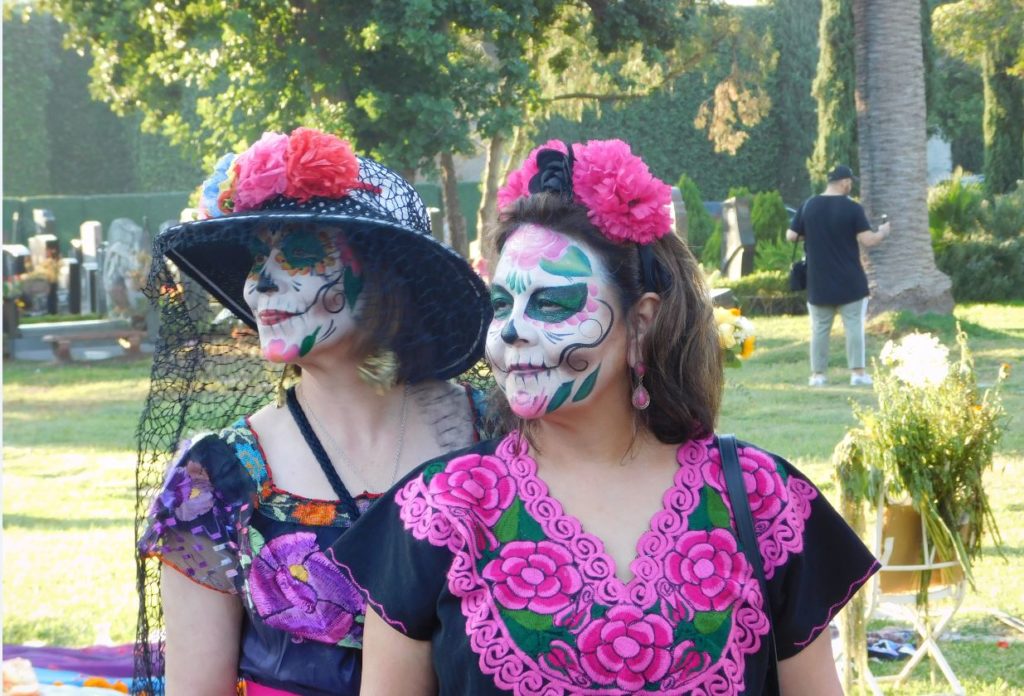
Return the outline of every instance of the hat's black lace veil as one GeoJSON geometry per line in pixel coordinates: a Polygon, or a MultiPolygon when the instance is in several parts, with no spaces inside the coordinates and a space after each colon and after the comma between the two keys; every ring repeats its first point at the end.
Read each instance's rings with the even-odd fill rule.
{"type": "MultiPolygon", "coordinates": [[[[254,412],[270,400],[282,369],[262,359],[256,333],[216,304],[207,292],[179,272],[162,257],[154,258],[145,292],[160,314],[160,330],[152,366],[150,387],[137,432],[138,442],[135,535],[137,543],[144,535],[150,503],[163,486],[165,473],[181,440],[195,433],[220,429],[241,416],[254,412]]],[[[163,652],[160,583],[161,564],[157,558],[145,558],[136,553],[136,572],[139,603],[133,693],[162,694],[163,652]]]]}

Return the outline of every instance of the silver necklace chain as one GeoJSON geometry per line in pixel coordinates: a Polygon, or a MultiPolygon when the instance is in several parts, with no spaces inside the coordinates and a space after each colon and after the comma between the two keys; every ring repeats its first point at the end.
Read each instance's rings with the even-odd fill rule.
{"type": "MultiPolygon", "coordinates": [[[[341,461],[362,483],[366,492],[371,492],[364,471],[360,468],[356,467],[342,446],[334,439],[329,430],[319,418],[307,400],[303,398],[306,403],[305,411],[310,415],[341,461]]],[[[399,421],[398,445],[394,456],[393,469],[385,490],[397,481],[400,462],[404,446],[407,418],[407,403],[409,389],[408,385],[404,385],[399,421]]]]}

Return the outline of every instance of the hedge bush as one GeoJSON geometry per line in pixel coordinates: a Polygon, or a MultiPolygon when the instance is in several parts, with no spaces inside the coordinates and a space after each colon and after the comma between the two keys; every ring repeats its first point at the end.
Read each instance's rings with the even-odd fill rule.
{"type": "Polygon", "coordinates": [[[689,243],[695,254],[700,255],[707,244],[715,228],[715,222],[704,206],[701,191],[693,180],[688,175],[684,174],[679,177],[677,185],[680,190],[687,214],[687,234],[689,243]]]}
{"type": "Polygon", "coordinates": [[[942,245],[936,253],[936,262],[939,268],[951,277],[953,296],[957,302],[993,302],[1024,299],[1024,234],[1008,239],[998,239],[991,235],[978,234],[942,245]]]}
{"type": "Polygon", "coordinates": [[[738,304],[746,315],[759,316],[785,314],[806,314],[806,293],[790,291],[788,283],[788,271],[772,270],[769,271],[758,271],[736,280],[720,278],[715,279],[714,285],[731,289],[738,304]]]}
{"type": "Polygon", "coordinates": [[[939,183],[930,189],[928,196],[929,229],[933,240],[939,240],[948,232],[954,235],[965,235],[976,231],[979,216],[984,198],[984,189],[980,184],[963,182],[963,170],[957,167],[950,179],[939,183]]]}

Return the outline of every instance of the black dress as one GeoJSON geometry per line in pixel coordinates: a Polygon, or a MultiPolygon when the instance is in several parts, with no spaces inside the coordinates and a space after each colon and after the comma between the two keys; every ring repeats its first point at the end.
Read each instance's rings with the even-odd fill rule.
{"type": "MultiPolygon", "coordinates": [[[[736,535],[715,438],[687,442],[677,449],[678,471],[649,527],[638,541],[630,582],[620,581],[600,539],[586,532],[549,493],[522,441],[513,434],[422,465],[393,488],[333,546],[342,569],[367,596],[369,605],[391,625],[411,638],[433,642],[433,663],[442,695],[535,694],[761,694],[769,628],[762,591],[736,535]]],[[[741,442],[739,451],[767,583],[779,660],[793,656],[826,629],[831,619],[880,565],[805,476],[781,458],[741,442]]]]}

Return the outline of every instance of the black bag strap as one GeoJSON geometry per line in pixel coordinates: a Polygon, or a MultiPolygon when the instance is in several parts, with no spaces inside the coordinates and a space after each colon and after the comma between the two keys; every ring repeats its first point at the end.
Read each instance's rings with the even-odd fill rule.
{"type": "Polygon", "coordinates": [[[766,689],[765,693],[778,693],[778,661],[773,622],[767,583],[764,575],[763,564],[754,530],[753,521],[746,489],[739,460],[735,435],[719,435],[718,444],[722,462],[723,473],[739,538],[748,561],[752,566],[760,585],[764,603],[764,610],[769,622],[769,632],[766,638],[769,645],[769,661],[765,683],[766,689]]]}

